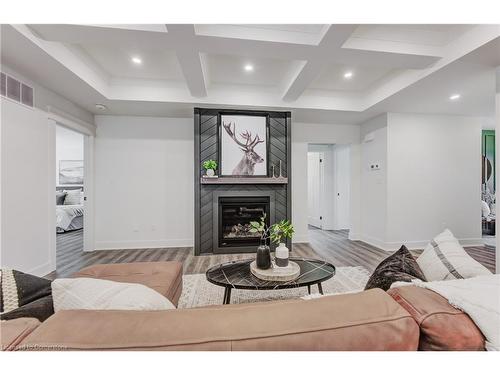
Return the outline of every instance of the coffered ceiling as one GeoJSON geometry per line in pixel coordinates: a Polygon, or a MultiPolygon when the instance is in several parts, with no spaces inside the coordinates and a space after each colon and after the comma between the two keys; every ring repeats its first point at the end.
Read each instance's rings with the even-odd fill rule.
{"type": "Polygon", "coordinates": [[[411,111],[412,106],[423,111],[455,113],[490,116],[492,109],[486,97],[490,94],[488,80],[497,63],[493,56],[499,56],[500,25],[252,25],[248,24],[234,25],[52,25],[39,25],[2,25],[2,61],[96,114],[95,102],[107,104],[109,113],[127,113],[132,107],[143,114],[170,114],[169,109],[177,113],[191,113],[194,105],[286,109],[294,111],[305,121],[342,121],[355,123],[372,116],[382,110],[399,110],[395,106],[411,111]],[[453,107],[447,99],[452,90],[464,91],[464,98],[471,97],[471,103],[453,107]]]}

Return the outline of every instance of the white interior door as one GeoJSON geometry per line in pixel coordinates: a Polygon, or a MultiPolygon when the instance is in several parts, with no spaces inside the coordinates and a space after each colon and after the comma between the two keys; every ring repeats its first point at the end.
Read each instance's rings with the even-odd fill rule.
{"type": "Polygon", "coordinates": [[[94,225],[93,221],[94,217],[94,199],[93,201],[94,192],[93,188],[94,184],[93,180],[94,172],[94,136],[90,135],[86,135],[84,138],[84,221],[83,244],[83,251],[92,251],[95,249],[94,244],[94,225]]]}
{"type": "Polygon", "coordinates": [[[323,181],[322,183],[323,176],[322,165],[321,161],[323,157],[322,153],[316,152],[309,152],[308,155],[308,224],[322,229],[322,219],[321,206],[323,181]]]}
{"type": "Polygon", "coordinates": [[[350,146],[337,146],[335,156],[336,191],[336,229],[350,229],[350,146]]]}

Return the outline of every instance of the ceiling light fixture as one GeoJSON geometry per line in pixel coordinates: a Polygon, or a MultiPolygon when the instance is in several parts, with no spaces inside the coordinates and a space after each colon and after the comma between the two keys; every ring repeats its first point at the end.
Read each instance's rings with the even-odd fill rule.
{"type": "Polygon", "coordinates": [[[131,58],[131,60],[134,64],[138,65],[142,64],[142,59],[139,57],[135,56],[131,58]]]}
{"type": "Polygon", "coordinates": [[[249,64],[247,64],[244,66],[244,70],[248,72],[250,72],[254,70],[254,69],[253,65],[249,64]]]}
{"type": "Polygon", "coordinates": [[[460,99],[461,95],[459,94],[454,94],[450,96],[449,99],[453,101],[460,99]]]}
{"type": "Polygon", "coordinates": [[[95,105],[96,109],[101,110],[99,111],[103,111],[107,109],[106,105],[98,103],[96,104],[95,105]]]}
{"type": "Polygon", "coordinates": [[[348,71],[346,72],[345,72],[343,76],[344,76],[345,79],[351,79],[353,77],[353,73],[352,71],[348,71]]]}

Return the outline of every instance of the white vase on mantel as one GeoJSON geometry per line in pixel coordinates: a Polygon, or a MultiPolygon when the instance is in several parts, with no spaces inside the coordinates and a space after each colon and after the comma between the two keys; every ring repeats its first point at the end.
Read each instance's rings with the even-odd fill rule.
{"type": "Polygon", "coordinates": [[[206,171],[206,175],[209,177],[213,177],[215,175],[215,171],[212,169],[207,169],[206,171]]]}
{"type": "Polygon", "coordinates": [[[286,247],[285,243],[279,243],[279,245],[276,249],[275,254],[275,262],[276,266],[280,267],[284,267],[288,266],[289,258],[289,249],[286,247]]]}

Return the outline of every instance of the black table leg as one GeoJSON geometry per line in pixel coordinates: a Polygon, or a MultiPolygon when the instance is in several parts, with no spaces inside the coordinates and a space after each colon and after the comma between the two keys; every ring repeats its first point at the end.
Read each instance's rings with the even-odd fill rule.
{"type": "Polygon", "coordinates": [[[311,287],[312,286],[308,285],[307,284],[308,294],[311,294],[311,287]]]}
{"type": "Polygon", "coordinates": [[[224,296],[223,304],[230,304],[231,293],[231,289],[230,287],[226,287],[225,289],[224,296]]]}
{"type": "Polygon", "coordinates": [[[319,293],[323,295],[324,293],[323,294],[322,284],[320,283],[318,283],[318,287],[319,293]]]}

